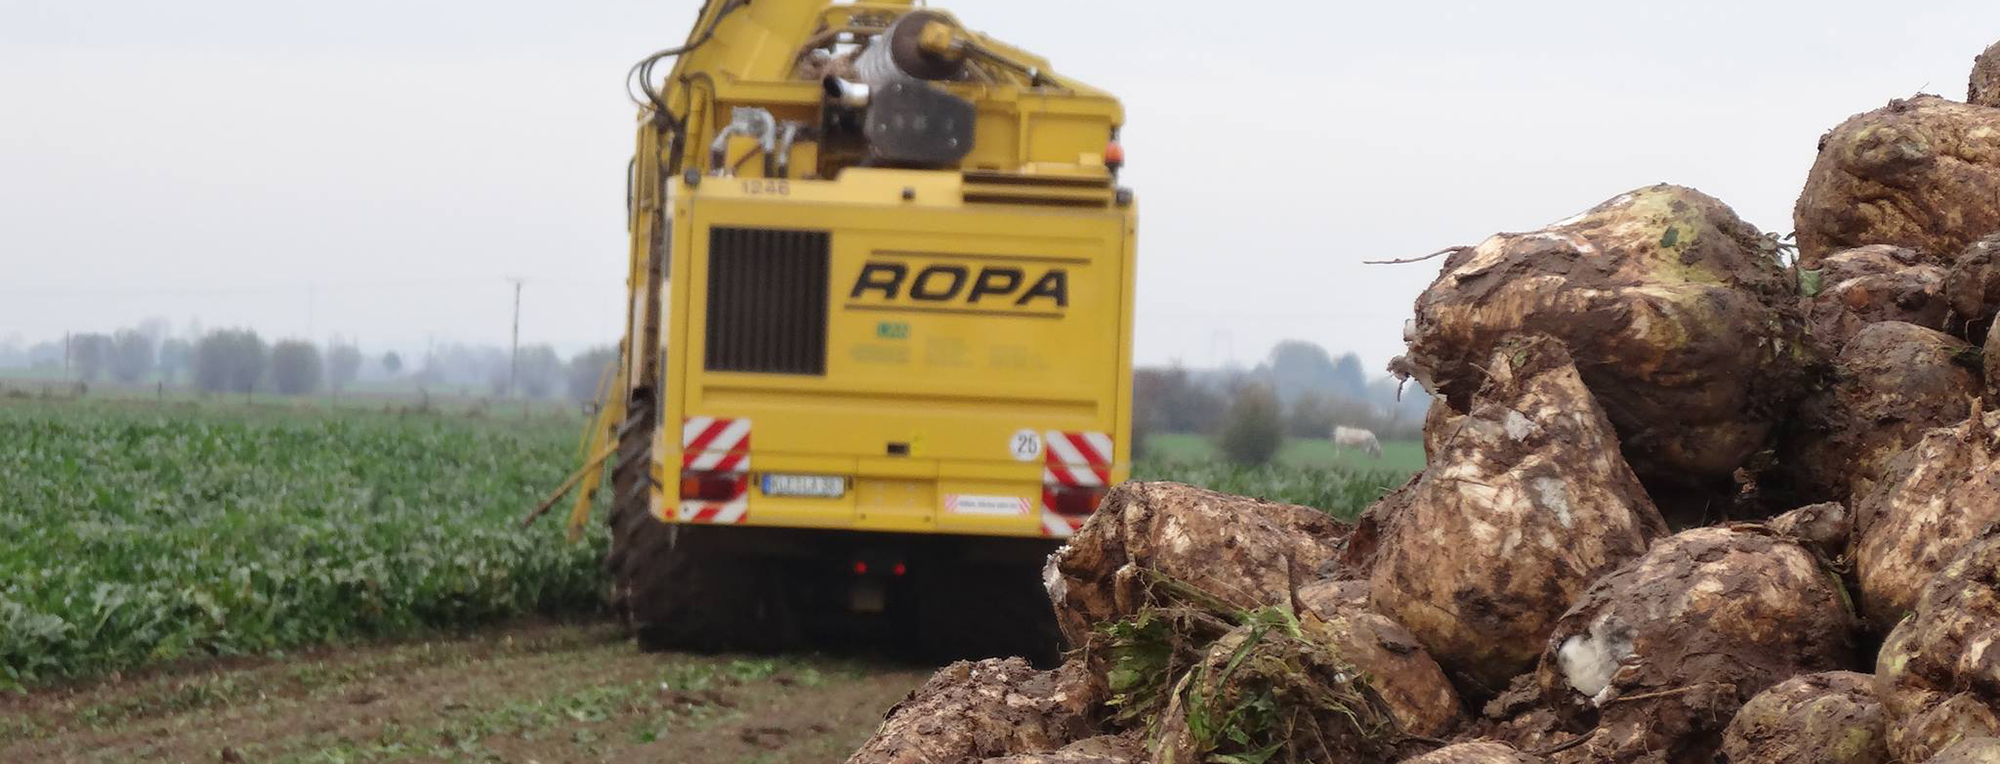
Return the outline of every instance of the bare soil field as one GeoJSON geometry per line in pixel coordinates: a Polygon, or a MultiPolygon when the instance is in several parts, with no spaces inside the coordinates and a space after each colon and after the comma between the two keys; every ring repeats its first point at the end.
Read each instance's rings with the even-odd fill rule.
{"type": "Polygon", "coordinates": [[[924,680],[930,668],[848,658],[711,656],[639,652],[612,623],[520,625],[464,637],[312,651],[283,656],[180,665],[74,687],[0,696],[0,760],[16,764],[59,762],[673,762],[785,764],[842,760],[874,730],[886,710],[924,680]]]}

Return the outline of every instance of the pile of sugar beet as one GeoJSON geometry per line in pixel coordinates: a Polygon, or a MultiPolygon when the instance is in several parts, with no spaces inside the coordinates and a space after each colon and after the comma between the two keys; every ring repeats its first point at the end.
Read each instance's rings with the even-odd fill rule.
{"type": "Polygon", "coordinates": [[[1753,228],[1717,199],[1671,184],[1637,189],[1535,232],[1502,234],[1451,252],[1406,329],[1407,352],[1391,368],[1436,394],[1425,428],[1427,469],[1348,524],[1314,510],[1164,483],[1123,484],[1047,567],[1044,580],[1070,649],[1061,667],[1041,671],[1017,658],[951,664],[892,710],[851,764],[1161,764],[1293,762],[1725,762],[1755,764],[2000,761],[2000,329],[2000,52],[2000,44],[1977,59],[1969,104],[1920,95],[1853,117],[1826,134],[1795,211],[1797,246],[1753,228]]]}

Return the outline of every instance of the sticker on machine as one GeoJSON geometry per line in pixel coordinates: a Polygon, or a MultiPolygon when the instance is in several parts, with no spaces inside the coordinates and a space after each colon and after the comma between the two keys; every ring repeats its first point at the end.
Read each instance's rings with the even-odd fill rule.
{"type": "Polygon", "coordinates": [[[1009,449],[1014,459],[1023,462],[1032,462],[1041,458],[1044,446],[1042,435],[1038,431],[1031,429],[1021,429],[1012,435],[1009,442],[1009,449]]]}
{"type": "Polygon", "coordinates": [[[945,512],[955,514],[995,516],[1025,516],[1033,512],[1033,501],[1028,498],[1013,496],[947,494],[944,498],[945,512]]]}

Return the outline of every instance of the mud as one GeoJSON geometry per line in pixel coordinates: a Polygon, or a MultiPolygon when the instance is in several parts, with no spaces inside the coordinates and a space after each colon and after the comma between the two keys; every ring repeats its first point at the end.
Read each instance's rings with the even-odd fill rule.
{"type": "Polygon", "coordinates": [[[1794,279],[1778,262],[1776,242],[1739,218],[1724,203],[1690,188],[1662,185],[1637,189],[1537,232],[1499,234],[1447,258],[1440,275],[1417,300],[1415,321],[1406,332],[1407,353],[1390,364],[1393,372],[1418,379],[1428,390],[1446,396],[1455,411],[1469,411],[1495,345],[1510,337],[1546,334],[1565,342],[1587,386],[1619,434],[1625,457],[1648,483],[1726,483],[1767,441],[1773,425],[1792,404],[1803,382],[1799,353],[1803,332],[1794,279]]]}
{"type": "Polygon", "coordinates": [[[1795,676],[1755,696],[1736,714],[1724,733],[1722,751],[1729,764],[1885,764],[1892,761],[1885,741],[1886,712],[1874,693],[1874,676],[1846,671],[1837,671],[1795,676]]]}
{"type": "Polygon", "coordinates": [[[1484,365],[1491,375],[1449,442],[1412,487],[1407,505],[1382,520],[1381,543],[1370,581],[1372,607],[1408,628],[1445,668],[1461,679],[1460,690],[1477,699],[1492,695],[1536,660],[1556,619],[1591,582],[1644,552],[1649,539],[1666,534],[1664,524],[1632,471],[1620,460],[1613,431],[1559,342],[1545,337],[1501,344],[1484,365]]]}
{"type": "Polygon", "coordinates": [[[1818,155],[1793,212],[1801,265],[1811,269],[1824,257],[1841,249],[1874,244],[1902,246],[1930,253],[1956,253],[1980,237],[2000,229],[2000,110],[1924,95],[1891,101],[1886,107],[1851,117],[1820,138],[1818,155]]]}
{"type": "Polygon", "coordinates": [[[881,711],[924,680],[927,669],[822,658],[751,659],[638,652],[616,623],[517,625],[462,637],[317,649],[275,658],[247,658],[195,665],[70,688],[0,695],[0,760],[13,764],[74,764],[146,762],[314,762],[385,760],[402,762],[527,761],[758,761],[773,764],[818,764],[843,758],[879,724],[881,711]]]}

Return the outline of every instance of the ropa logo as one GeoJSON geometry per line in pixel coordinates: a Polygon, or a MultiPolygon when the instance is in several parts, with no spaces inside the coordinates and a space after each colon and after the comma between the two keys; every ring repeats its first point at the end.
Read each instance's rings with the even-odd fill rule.
{"type": "Polygon", "coordinates": [[[981,266],[976,269],[954,264],[933,264],[915,268],[906,263],[890,261],[868,261],[863,265],[850,290],[850,307],[882,309],[893,307],[921,310],[968,310],[1015,313],[1037,308],[1066,309],[1068,302],[1068,269],[1058,267],[1033,271],[1011,266],[981,266]]]}

